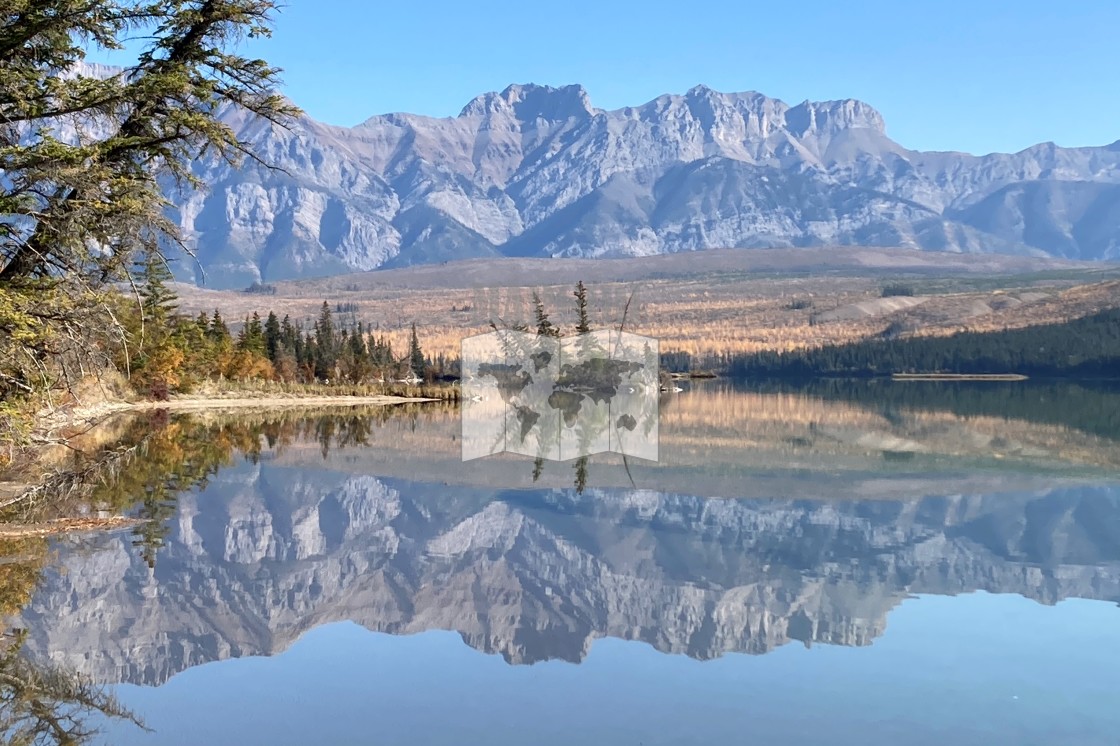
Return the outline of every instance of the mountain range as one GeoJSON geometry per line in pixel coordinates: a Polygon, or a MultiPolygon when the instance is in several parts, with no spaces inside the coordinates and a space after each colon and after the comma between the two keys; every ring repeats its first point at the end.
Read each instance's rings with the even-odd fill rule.
{"type": "Polygon", "coordinates": [[[790,643],[865,646],[884,632],[890,611],[911,594],[1015,593],[1048,605],[1069,597],[1120,601],[1120,557],[1115,540],[1118,503],[1115,488],[1095,487],[889,500],[729,500],[647,490],[501,490],[285,467],[265,459],[224,469],[203,491],[181,494],[165,543],[150,568],[130,535],[117,533],[64,553],[60,567],[50,569],[15,625],[29,630],[25,649],[37,660],[52,660],[102,683],[159,684],[189,667],[216,660],[280,653],[310,628],[345,619],[386,634],[411,634],[434,629],[457,630],[467,644],[516,665],[554,659],[581,662],[596,638],[642,640],[659,651],[710,660],[729,652],[763,654],[790,643]]]}
{"type": "MultiPolygon", "coordinates": [[[[482,257],[625,257],[709,249],[856,245],[1097,260],[1120,260],[1120,141],[1101,147],[1062,148],[1047,142],[1010,155],[912,151],[888,138],[882,115],[868,104],[855,100],[787,104],[759,93],[722,93],[703,86],[611,112],[595,108],[581,86],[513,85],[473,99],[455,117],[437,118],[401,113],[375,116],[352,128],[330,126],[303,115],[285,129],[231,109],[222,116],[271,168],[250,161],[237,168],[201,159],[193,167],[209,190],[173,196],[173,213],[197,259],[179,262],[179,276],[216,288],[242,288],[250,283],[482,257]]],[[[79,74],[106,75],[107,67],[90,65],[79,74]]]]}

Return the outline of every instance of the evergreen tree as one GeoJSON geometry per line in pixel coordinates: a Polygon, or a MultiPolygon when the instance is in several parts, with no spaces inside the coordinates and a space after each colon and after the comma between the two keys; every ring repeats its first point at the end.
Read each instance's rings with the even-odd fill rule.
{"type": "Polygon", "coordinates": [[[169,285],[174,279],[163,256],[151,246],[145,248],[140,256],[136,280],[143,318],[145,325],[151,324],[168,331],[168,325],[178,310],[178,296],[169,285]]]}
{"type": "Polygon", "coordinates": [[[532,294],[538,335],[550,337],[560,337],[560,330],[551,321],[548,313],[538,292],[534,290],[532,294]]]}
{"type": "Polygon", "coordinates": [[[335,375],[338,349],[336,339],[336,334],[330,306],[325,300],[321,307],[320,314],[315,326],[315,333],[314,348],[315,352],[314,367],[314,376],[322,380],[328,380],[335,375]]]}
{"type": "Polygon", "coordinates": [[[320,314],[315,326],[316,338],[317,344],[331,350],[335,349],[335,328],[331,310],[328,303],[324,301],[321,307],[320,314]]]}
{"type": "Polygon", "coordinates": [[[297,326],[292,329],[293,336],[293,340],[290,348],[298,364],[305,359],[305,337],[300,327],[297,326]]]}
{"type": "Polygon", "coordinates": [[[586,289],[582,281],[579,281],[573,294],[576,299],[578,319],[576,330],[577,334],[583,334],[591,331],[589,317],[587,294],[586,289]]]}
{"type": "Polygon", "coordinates": [[[316,374],[316,363],[318,356],[315,340],[310,331],[303,333],[303,339],[301,347],[301,353],[297,358],[300,370],[300,375],[303,382],[308,383],[312,382],[315,378],[316,374]]]}
{"type": "Polygon", "coordinates": [[[283,343],[283,334],[280,322],[274,312],[270,311],[264,326],[264,330],[266,353],[269,359],[275,363],[279,356],[283,343]]]}
{"type": "Polygon", "coordinates": [[[367,336],[363,326],[362,322],[359,322],[355,333],[351,335],[350,342],[352,351],[355,356],[364,358],[368,357],[367,341],[367,336]]]}
{"type": "Polygon", "coordinates": [[[128,364],[129,376],[133,384],[153,397],[162,400],[183,383],[182,375],[186,354],[182,338],[176,338],[177,295],[169,285],[173,278],[161,254],[149,247],[139,255],[137,266],[134,270],[134,280],[139,298],[139,310],[136,326],[129,331],[134,341],[132,348],[134,354],[128,364]]]}
{"type": "Polygon", "coordinates": [[[247,317],[238,338],[238,349],[262,357],[267,355],[267,347],[263,327],[258,313],[254,312],[251,317],[247,317]]]}
{"type": "Polygon", "coordinates": [[[419,378],[424,378],[426,371],[426,362],[419,341],[415,322],[411,328],[408,359],[410,369],[413,375],[419,378]]]}
{"type": "Polygon", "coordinates": [[[296,326],[292,324],[289,315],[286,314],[280,323],[281,336],[283,345],[294,349],[296,340],[299,336],[299,331],[296,326]]]}
{"type": "Polygon", "coordinates": [[[231,339],[229,329],[227,325],[217,309],[215,309],[211,319],[208,331],[208,335],[212,342],[219,344],[226,343],[231,339]]]}
{"type": "Polygon", "coordinates": [[[370,357],[375,367],[383,369],[393,364],[395,358],[393,353],[391,344],[386,337],[383,335],[376,338],[370,348],[370,357]]]}
{"type": "Polygon", "coordinates": [[[348,379],[355,383],[361,383],[369,377],[372,371],[372,364],[364,337],[364,332],[360,329],[349,335],[349,351],[347,356],[349,363],[348,379]]]}

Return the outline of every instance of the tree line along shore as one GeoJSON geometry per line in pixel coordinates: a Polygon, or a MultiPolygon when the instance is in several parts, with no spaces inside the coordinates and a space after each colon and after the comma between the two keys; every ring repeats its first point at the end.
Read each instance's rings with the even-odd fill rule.
{"type": "MultiPolygon", "coordinates": [[[[317,318],[307,327],[271,310],[264,319],[256,312],[240,321],[235,334],[218,310],[192,318],[179,314],[169,272],[158,256],[145,255],[135,271],[134,284],[139,299],[134,311],[122,307],[120,314],[136,343],[130,358],[114,361],[118,367],[130,366],[130,379],[137,390],[153,399],[189,393],[206,382],[222,380],[250,387],[268,383],[295,385],[287,390],[314,395],[348,386],[351,392],[372,390],[352,388],[377,384],[381,393],[416,393],[394,384],[426,384],[426,395],[441,399],[454,398],[461,365],[458,357],[425,355],[415,324],[411,326],[407,349],[397,352],[386,335],[366,328],[361,321],[346,321],[342,306],[323,301],[317,318]]],[[[860,378],[892,377],[898,380],[1024,380],[1030,377],[1057,378],[1120,378],[1120,309],[1111,309],[1076,319],[1021,329],[898,338],[888,335],[858,341],[790,351],[708,356],[696,359],[681,353],[662,353],[661,367],[678,376],[771,379],[834,377],[860,378]]],[[[508,322],[503,327],[552,336],[562,335],[537,293],[533,293],[533,322],[508,322]]],[[[581,281],[573,290],[579,321],[573,332],[590,330],[587,290],[581,281]]]]}
{"type": "Polygon", "coordinates": [[[962,332],[947,336],[879,337],[841,345],[833,345],[782,353],[764,352],[736,356],[727,360],[723,370],[733,376],[782,378],[831,376],[874,377],[936,375],[940,377],[984,377],[1007,376],[1053,378],[1120,378],[1120,308],[1113,308],[1072,320],[1018,329],[983,332],[962,332]]]}
{"type": "MultiPolygon", "coordinates": [[[[411,327],[407,349],[396,351],[387,336],[356,321],[346,321],[345,308],[323,301],[317,319],[307,325],[270,311],[264,319],[256,312],[237,322],[229,322],[217,311],[190,316],[180,313],[171,274],[159,253],[146,251],[139,256],[130,273],[131,298],[122,293],[114,299],[116,319],[129,345],[120,345],[108,362],[114,369],[126,372],[129,386],[136,396],[156,402],[198,393],[220,404],[222,396],[280,394],[288,398],[391,395],[457,400],[460,360],[442,355],[426,357],[415,324],[411,327]]],[[[780,353],[772,352],[694,358],[678,353],[663,353],[661,367],[679,376],[778,379],[895,377],[904,380],[1020,380],[1029,377],[1114,378],[1120,376],[1120,308],[1060,323],[1015,330],[962,333],[945,337],[874,338],[857,342],[780,353]]],[[[533,323],[511,323],[509,328],[556,336],[561,334],[536,294],[533,323]]],[[[573,293],[581,321],[573,331],[589,328],[587,290],[580,282],[573,293]]]]}

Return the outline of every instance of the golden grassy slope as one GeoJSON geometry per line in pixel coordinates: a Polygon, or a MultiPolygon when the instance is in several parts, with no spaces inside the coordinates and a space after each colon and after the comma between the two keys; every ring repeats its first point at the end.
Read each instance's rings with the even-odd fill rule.
{"type": "MultiPolygon", "coordinates": [[[[272,310],[308,325],[318,314],[322,301],[344,305],[343,320],[359,321],[391,338],[397,350],[405,350],[410,324],[417,323],[426,353],[457,356],[461,337],[489,331],[489,324],[532,320],[531,292],[538,290],[557,323],[569,330],[575,325],[570,278],[580,276],[589,287],[595,326],[619,325],[625,313],[627,330],[661,338],[661,351],[686,351],[695,355],[798,348],[856,340],[894,328],[906,334],[949,334],[957,331],[1015,328],[1077,317],[1120,304],[1120,268],[1036,265],[1022,259],[1002,265],[990,257],[976,258],[973,264],[958,256],[944,273],[923,265],[919,274],[897,267],[898,257],[881,252],[870,255],[881,264],[871,267],[866,253],[853,250],[832,255],[832,265],[812,267],[798,250],[799,262],[786,272],[772,266],[780,255],[775,253],[759,271],[730,266],[724,252],[702,252],[690,259],[696,266],[691,272],[678,256],[674,265],[657,258],[557,264],[562,270],[540,271],[541,265],[512,260],[418,268],[276,284],[276,295],[210,291],[179,285],[183,311],[194,313],[218,308],[229,321],[272,310]],[[884,284],[902,282],[914,289],[915,297],[881,298],[884,284]],[[724,268],[712,272],[707,264],[724,268]]],[[[735,256],[753,256],[755,252],[738,252],[735,256]]],[[[813,257],[823,260],[821,252],[808,252],[813,257]]]]}

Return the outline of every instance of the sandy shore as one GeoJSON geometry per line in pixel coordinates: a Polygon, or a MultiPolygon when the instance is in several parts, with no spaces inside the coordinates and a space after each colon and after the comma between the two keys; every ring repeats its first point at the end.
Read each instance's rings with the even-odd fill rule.
{"type": "Polygon", "coordinates": [[[390,395],[357,396],[341,395],[281,395],[268,394],[259,396],[214,396],[178,397],[165,401],[103,401],[88,405],[65,406],[40,414],[34,438],[39,444],[65,442],[77,432],[91,427],[114,415],[155,410],[188,411],[216,411],[234,409],[292,409],[326,407],[384,406],[408,403],[439,401],[432,398],[394,396],[390,395]]]}
{"type": "Polygon", "coordinates": [[[228,408],[288,408],[322,406],[378,406],[417,402],[439,401],[433,398],[390,396],[392,395],[358,396],[341,396],[303,396],[281,397],[276,396],[223,398],[204,397],[196,398],[179,398],[161,402],[142,402],[127,404],[119,411],[160,409],[177,410],[223,409],[228,408]]]}

